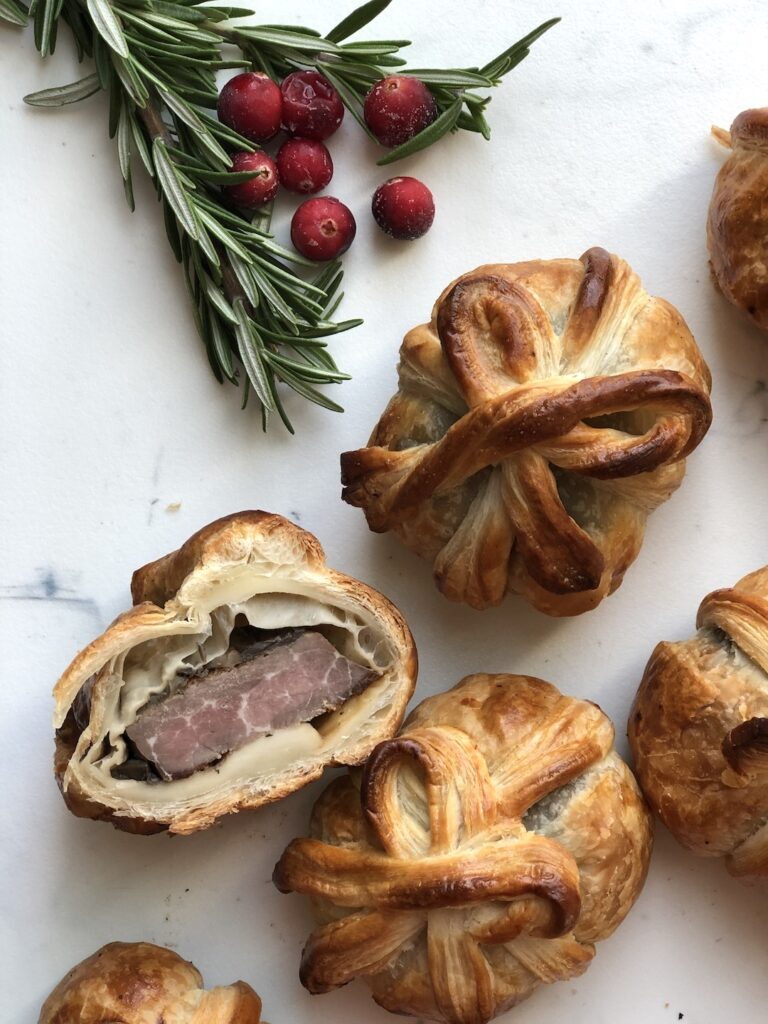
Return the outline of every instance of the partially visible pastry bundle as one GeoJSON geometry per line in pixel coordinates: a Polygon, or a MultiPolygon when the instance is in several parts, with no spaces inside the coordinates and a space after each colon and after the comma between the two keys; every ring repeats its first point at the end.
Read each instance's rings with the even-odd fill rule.
{"type": "Polygon", "coordinates": [[[67,804],[76,815],[107,820],[126,831],[189,833],[206,827],[222,815],[279,799],[318,777],[327,764],[359,764],[380,740],[392,735],[399,726],[415,683],[417,664],[411,633],[396,608],[375,589],[327,567],[318,539],[282,517],[262,512],[245,512],[214,522],[191,537],[180,549],[135,572],[132,587],[134,606],[78,655],[56,685],[56,776],[67,804]]]}
{"type": "Polygon", "coordinates": [[[711,420],[709,371],[681,314],[665,300],[649,295],[626,261],[594,247],[580,258],[482,266],[458,279],[436,300],[431,321],[408,332],[400,350],[399,386],[364,448],[342,455],[343,499],[364,510],[370,528],[377,532],[393,530],[408,547],[432,563],[435,581],[446,597],[480,609],[499,604],[507,592],[519,593],[540,610],[551,615],[575,615],[593,608],[617,588],[639,552],[648,516],[676,490],[684,475],[685,459],[703,439],[711,420]]]}
{"type": "Polygon", "coordinates": [[[636,901],[646,876],[652,841],[652,822],[632,774],[613,748],[614,726],[596,705],[564,696],[549,683],[523,676],[473,674],[447,692],[424,700],[410,715],[399,737],[379,743],[364,767],[334,781],[321,796],[313,812],[309,837],[292,841],[279,861],[274,876],[278,889],[310,895],[317,923],[302,955],[301,980],[311,993],[324,993],[363,976],[378,1003],[390,1011],[449,1024],[482,1024],[526,998],[538,985],[581,975],[595,955],[595,944],[613,933],[636,901]]]}
{"type": "Polygon", "coordinates": [[[719,289],[728,300],[743,312],[762,330],[768,330],[768,205],[765,198],[768,193],[768,108],[745,110],[736,117],[729,131],[713,127],[714,138],[732,151],[717,176],[710,204],[707,225],[707,237],[712,274],[719,289]]]}
{"type": "Polygon", "coordinates": [[[144,942],[111,942],[70,970],[51,993],[41,1009],[38,1024],[153,1024],[261,1024],[261,1001],[252,988],[242,981],[208,990],[203,988],[203,980],[197,968],[169,949],[144,942]]]}
{"type": "Polygon", "coordinates": [[[637,774],[648,801],[680,843],[698,855],[724,858],[728,869],[734,876],[768,876],[768,566],[743,578],[734,587],[709,593],[699,608],[696,634],[684,642],[658,644],[649,661],[630,716],[629,733],[637,774]]]}

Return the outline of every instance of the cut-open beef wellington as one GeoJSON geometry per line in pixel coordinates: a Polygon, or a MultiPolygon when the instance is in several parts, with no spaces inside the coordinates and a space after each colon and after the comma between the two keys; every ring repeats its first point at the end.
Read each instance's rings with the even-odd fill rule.
{"type": "Polygon", "coordinates": [[[280,516],[262,512],[244,512],[216,521],[195,534],[178,550],[135,572],[132,585],[134,605],[76,657],[55,686],[56,776],[69,808],[77,815],[106,820],[127,831],[189,833],[209,826],[219,816],[279,799],[319,776],[327,764],[360,764],[376,744],[396,732],[415,684],[417,661],[412,636],[397,609],[375,589],[327,567],[322,547],[314,536],[280,516]]]}

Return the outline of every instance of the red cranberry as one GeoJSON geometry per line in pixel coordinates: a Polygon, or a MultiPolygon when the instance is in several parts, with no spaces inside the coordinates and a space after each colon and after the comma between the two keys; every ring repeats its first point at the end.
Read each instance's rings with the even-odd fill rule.
{"type": "Polygon", "coordinates": [[[374,84],[366,96],[364,104],[364,118],[367,125],[379,142],[388,147],[394,147],[407,141],[432,123],[438,115],[438,108],[434,97],[426,85],[416,78],[405,76],[389,76],[374,84]]]}
{"type": "Polygon", "coordinates": [[[259,175],[242,183],[225,187],[224,192],[235,205],[246,210],[254,210],[272,200],[278,191],[279,179],[277,167],[274,160],[266,153],[260,152],[238,152],[232,156],[232,172],[257,171],[259,175]]]}
{"type": "Polygon", "coordinates": [[[334,258],[347,250],[355,237],[356,223],[350,210],[336,198],[328,197],[318,197],[303,202],[295,211],[291,224],[291,239],[296,249],[304,256],[315,261],[326,261],[334,258]]]}
{"type": "Polygon", "coordinates": [[[282,122],[285,129],[293,134],[315,140],[324,140],[334,133],[341,124],[344,114],[344,106],[338,93],[327,79],[317,71],[312,70],[296,71],[288,76],[281,83],[282,101],[282,122]]]}
{"type": "Polygon", "coordinates": [[[279,150],[276,159],[281,182],[288,191],[309,194],[318,192],[330,182],[333,174],[333,164],[329,151],[323,143],[315,140],[294,138],[286,141],[279,150]]]}
{"type": "Polygon", "coordinates": [[[236,76],[226,83],[218,97],[218,116],[223,123],[249,140],[258,143],[266,141],[274,137],[280,128],[282,113],[282,100],[279,87],[263,72],[247,72],[236,76]]]}
{"type": "Polygon", "coordinates": [[[413,177],[395,177],[385,182],[375,190],[372,202],[372,211],[374,218],[381,229],[394,238],[410,240],[420,237],[427,232],[433,223],[435,208],[432,193],[423,183],[413,177]]]}

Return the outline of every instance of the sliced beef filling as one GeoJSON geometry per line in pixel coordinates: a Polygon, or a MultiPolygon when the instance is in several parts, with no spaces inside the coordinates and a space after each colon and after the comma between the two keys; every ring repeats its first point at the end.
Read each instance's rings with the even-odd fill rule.
{"type": "Polygon", "coordinates": [[[346,700],[365,689],[378,674],[346,658],[319,632],[308,630],[263,631],[241,626],[233,631],[228,652],[212,666],[191,675],[183,687],[171,695],[146,705],[126,731],[127,738],[140,757],[151,763],[164,780],[184,778],[260,736],[313,719],[342,705],[346,700]]]}

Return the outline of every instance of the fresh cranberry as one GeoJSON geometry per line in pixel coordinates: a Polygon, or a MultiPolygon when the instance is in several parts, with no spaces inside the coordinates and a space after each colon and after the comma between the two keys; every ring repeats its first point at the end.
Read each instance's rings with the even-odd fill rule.
{"type": "Polygon", "coordinates": [[[375,190],[372,202],[372,213],[379,227],[388,234],[397,239],[411,240],[420,237],[427,232],[433,223],[435,208],[432,193],[423,183],[413,177],[395,177],[385,182],[375,190]]]}
{"type": "Polygon", "coordinates": [[[334,258],[347,250],[355,237],[356,223],[351,211],[337,199],[332,197],[318,197],[303,202],[294,213],[291,224],[291,239],[296,249],[304,256],[315,261],[326,261],[334,258]]]}
{"type": "Polygon", "coordinates": [[[405,76],[389,76],[374,84],[366,96],[364,104],[364,117],[366,124],[380,143],[388,147],[394,147],[407,141],[432,123],[438,115],[438,108],[434,97],[425,84],[416,78],[405,76]]]}
{"type": "Polygon", "coordinates": [[[322,141],[334,133],[341,124],[344,114],[344,106],[338,93],[327,79],[317,71],[311,70],[295,71],[287,76],[281,84],[282,100],[282,123],[285,129],[291,133],[305,138],[322,141]]]}
{"type": "Polygon", "coordinates": [[[259,175],[242,183],[225,187],[224,192],[235,205],[245,210],[254,210],[272,200],[278,191],[279,181],[278,170],[274,160],[267,153],[259,152],[239,152],[233,155],[231,171],[236,173],[252,171],[257,171],[259,175]]]}
{"type": "Polygon", "coordinates": [[[315,140],[293,138],[286,141],[278,151],[276,159],[281,182],[288,191],[306,194],[316,193],[329,184],[333,174],[333,164],[329,151],[323,143],[315,140]]]}
{"type": "Polygon", "coordinates": [[[282,99],[279,87],[263,72],[247,72],[238,75],[227,82],[221,91],[218,100],[218,116],[223,123],[249,140],[258,143],[266,141],[275,136],[280,128],[282,113],[282,99]]]}

